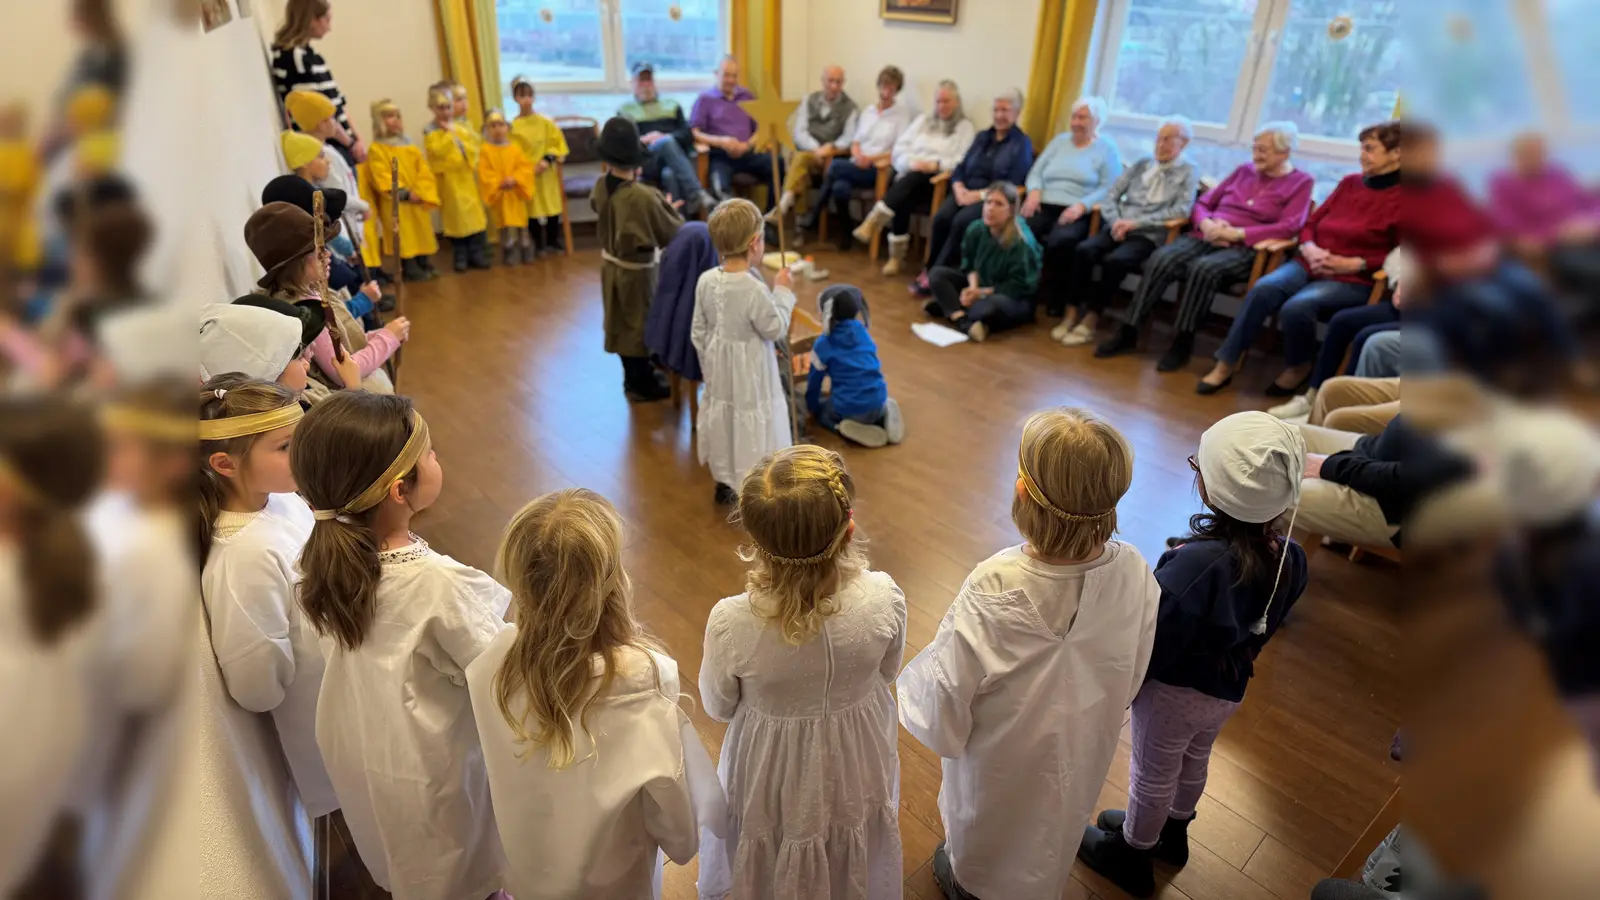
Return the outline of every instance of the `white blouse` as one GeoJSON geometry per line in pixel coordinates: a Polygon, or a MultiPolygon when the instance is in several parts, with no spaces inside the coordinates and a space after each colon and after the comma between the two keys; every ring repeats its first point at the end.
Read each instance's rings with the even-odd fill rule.
{"type": "Polygon", "coordinates": [[[952,171],[962,161],[976,136],[975,127],[970,119],[962,119],[949,134],[943,134],[935,128],[936,120],[929,120],[933,113],[918,115],[899,136],[894,145],[892,163],[897,173],[907,173],[915,163],[935,161],[941,172],[952,171]]]}

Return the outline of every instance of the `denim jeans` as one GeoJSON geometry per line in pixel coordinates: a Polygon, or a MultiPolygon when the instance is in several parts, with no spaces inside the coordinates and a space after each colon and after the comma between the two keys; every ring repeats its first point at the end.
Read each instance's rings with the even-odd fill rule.
{"type": "Polygon", "coordinates": [[[664,189],[676,199],[684,200],[686,204],[696,200],[704,187],[699,183],[695,165],[678,141],[670,137],[662,137],[649,150],[650,158],[645,168],[647,176],[659,181],[664,189]]]}
{"type": "Polygon", "coordinates": [[[853,191],[862,188],[875,187],[877,179],[877,169],[873,167],[863,169],[857,166],[848,158],[836,158],[831,161],[824,175],[821,197],[823,202],[830,204],[829,209],[834,215],[843,216],[848,212],[848,203],[853,191]]]}
{"type": "MultiPolygon", "coordinates": [[[[773,193],[774,176],[771,156],[767,153],[752,150],[739,157],[734,157],[715,147],[711,152],[708,174],[715,192],[732,195],[732,182],[735,174],[746,174],[759,184],[764,186],[769,194],[773,193]]],[[[783,161],[780,157],[776,175],[778,182],[782,181],[784,173],[783,161]]],[[[769,199],[775,204],[777,197],[773,196],[769,199]]]]}
{"type": "Polygon", "coordinates": [[[1402,354],[1403,342],[1410,343],[1424,332],[1419,326],[1407,326],[1404,339],[1400,330],[1393,329],[1370,336],[1359,348],[1352,344],[1351,351],[1356,360],[1354,376],[1364,378],[1398,377],[1402,372],[1402,354]]]}
{"type": "Polygon", "coordinates": [[[1351,366],[1359,359],[1362,343],[1379,331],[1399,328],[1399,313],[1389,301],[1371,305],[1365,305],[1340,311],[1331,318],[1311,376],[1309,387],[1317,388],[1328,379],[1340,374],[1339,368],[1348,350],[1351,366]]]}
{"type": "Polygon", "coordinates": [[[1315,281],[1297,259],[1288,263],[1260,279],[1247,297],[1215,359],[1230,365],[1236,364],[1253,341],[1267,318],[1277,312],[1284,337],[1286,363],[1292,367],[1312,361],[1316,345],[1316,324],[1318,319],[1330,317],[1337,311],[1364,303],[1371,291],[1371,286],[1321,279],[1315,281]]]}
{"type": "Polygon", "coordinates": [[[836,413],[831,396],[822,398],[816,405],[811,407],[810,411],[817,424],[830,431],[837,431],[838,426],[843,420],[848,419],[867,425],[883,425],[885,418],[885,409],[880,409],[874,413],[850,416],[841,416],[836,413]]]}

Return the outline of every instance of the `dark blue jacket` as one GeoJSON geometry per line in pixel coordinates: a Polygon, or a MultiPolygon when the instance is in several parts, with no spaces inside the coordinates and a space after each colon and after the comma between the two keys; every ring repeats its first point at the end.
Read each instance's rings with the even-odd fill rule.
{"type": "Polygon", "coordinates": [[[717,266],[719,262],[705,223],[692,221],[682,226],[665,248],[659,266],[659,280],[648,315],[645,334],[646,347],[668,370],[693,381],[703,381],[703,375],[691,337],[697,283],[702,273],[717,266]]]}
{"type": "Polygon", "coordinates": [[[1306,587],[1309,576],[1305,552],[1291,540],[1278,591],[1267,613],[1267,631],[1259,636],[1250,631],[1266,608],[1271,575],[1264,585],[1239,585],[1236,559],[1225,541],[1197,538],[1165,552],[1160,558],[1154,572],[1161,590],[1154,644],[1146,678],[1177,687],[1186,687],[1223,700],[1242,702],[1255,659],[1306,587]]]}
{"type": "Polygon", "coordinates": [[[1030,137],[1014,126],[1004,141],[996,142],[996,130],[992,127],[978,133],[966,155],[953,171],[951,182],[962,184],[969,189],[981,189],[996,181],[1007,181],[1021,189],[1034,162],[1035,154],[1030,137]]]}
{"type": "MultiPolygon", "coordinates": [[[[869,415],[882,410],[888,397],[885,379],[882,374],[875,344],[864,324],[855,318],[835,323],[830,331],[818,337],[812,351],[815,363],[810,380],[820,386],[821,377],[825,375],[831,382],[830,394],[834,411],[838,416],[846,418],[869,415]]],[[[808,383],[808,402],[813,391],[808,383]]]]}

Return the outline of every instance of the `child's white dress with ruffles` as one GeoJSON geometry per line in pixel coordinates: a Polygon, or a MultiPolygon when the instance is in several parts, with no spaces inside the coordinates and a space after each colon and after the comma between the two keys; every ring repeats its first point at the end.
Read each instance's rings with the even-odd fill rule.
{"type": "Polygon", "coordinates": [[[690,337],[703,369],[705,389],[697,424],[698,453],[701,463],[708,465],[716,482],[737,490],[744,476],[766,455],[791,445],[792,437],[787,402],[775,353],[775,341],[786,336],[796,299],[789,288],[770,289],[759,277],[749,272],[728,272],[718,268],[703,272],[698,282],[690,337]]]}

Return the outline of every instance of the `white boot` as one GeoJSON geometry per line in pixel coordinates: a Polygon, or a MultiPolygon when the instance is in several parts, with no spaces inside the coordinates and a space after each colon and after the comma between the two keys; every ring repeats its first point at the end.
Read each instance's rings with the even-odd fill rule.
{"type": "Polygon", "coordinates": [[[1316,389],[1310,389],[1305,394],[1297,396],[1282,404],[1269,408],[1268,413],[1273,416],[1285,420],[1297,420],[1303,421],[1308,417],[1315,399],[1316,389]]]}
{"type": "Polygon", "coordinates": [[[870,246],[876,238],[883,227],[893,220],[894,212],[880,201],[870,210],[862,223],[854,230],[853,235],[857,241],[870,246]]]}
{"type": "Polygon", "coordinates": [[[779,202],[765,217],[765,221],[775,223],[792,210],[796,202],[796,197],[793,192],[785,191],[782,195],[779,202]]]}
{"type": "Polygon", "coordinates": [[[910,235],[895,235],[891,234],[888,239],[889,253],[889,259],[882,269],[882,274],[886,276],[894,276],[900,274],[903,260],[907,255],[910,239],[910,235]]]}

